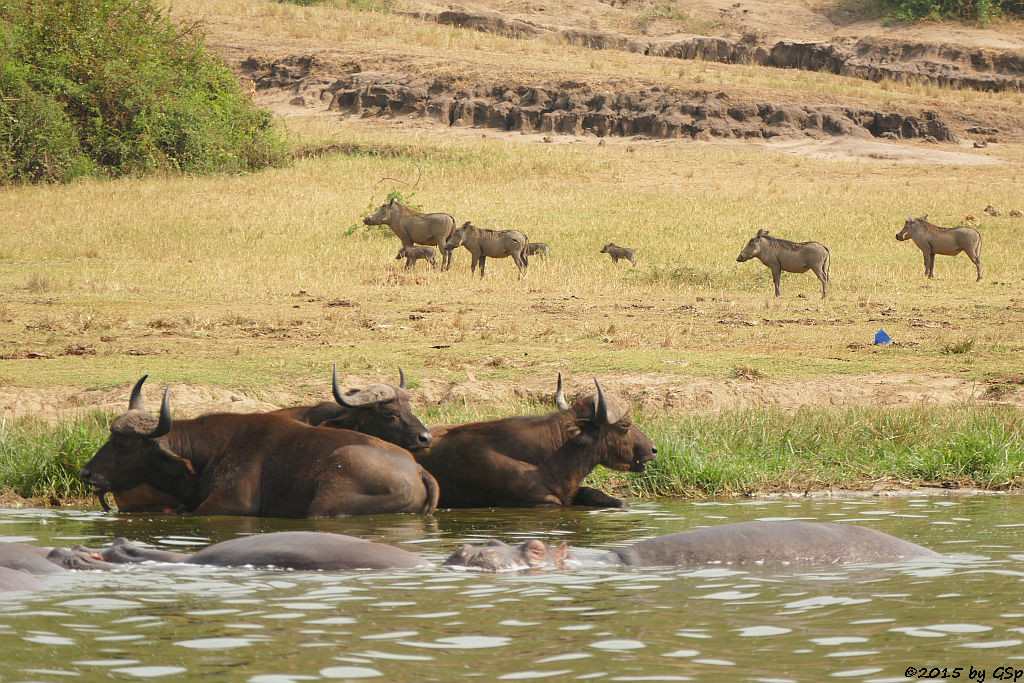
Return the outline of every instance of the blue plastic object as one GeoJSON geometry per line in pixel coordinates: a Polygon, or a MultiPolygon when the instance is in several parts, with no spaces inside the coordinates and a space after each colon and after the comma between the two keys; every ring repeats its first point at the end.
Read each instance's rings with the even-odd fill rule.
{"type": "Polygon", "coordinates": [[[885,329],[880,329],[875,335],[874,344],[879,345],[890,344],[891,340],[890,336],[883,330],[885,329]]]}

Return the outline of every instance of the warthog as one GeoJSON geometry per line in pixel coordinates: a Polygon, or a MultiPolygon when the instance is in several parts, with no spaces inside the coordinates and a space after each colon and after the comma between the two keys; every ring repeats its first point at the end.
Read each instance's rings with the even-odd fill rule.
{"type": "Polygon", "coordinates": [[[514,230],[504,230],[500,231],[474,226],[468,220],[449,237],[444,247],[449,253],[461,245],[472,253],[471,273],[475,273],[476,266],[479,262],[482,278],[484,277],[486,258],[503,258],[511,256],[518,268],[521,278],[528,266],[527,251],[529,241],[526,235],[514,230]]]}
{"type": "Polygon", "coordinates": [[[405,206],[392,198],[371,215],[363,219],[365,225],[387,225],[402,242],[403,247],[410,247],[416,244],[431,246],[437,246],[442,249],[442,271],[450,268],[451,250],[443,248],[445,243],[455,230],[456,225],[454,216],[444,213],[423,213],[405,206]]]}
{"type": "Polygon", "coordinates": [[[621,259],[629,260],[635,266],[635,259],[634,250],[632,249],[616,245],[613,243],[609,243],[603,247],[600,253],[608,253],[616,264],[621,259]]]}
{"type": "Polygon", "coordinates": [[[406,263],[404,269],[412,269],[417,260],[425,260],[431,264],[435,269],[437,268],[436,253],[435,249],[430,247],[403,246],[398,252],[396,256],[396,261],[406,257],[406,263]]]}
{"type": "Polygon", "coordinates": [[[774,284],[776,297],[780,296],[780,281],[782,271],[801,274],[811,269],[822,284],[822,298],[826,298],[829,275],[830,252],[827,247],[820,243],[812,241],[798,243],[769,236],[768,230],[760,230],[749,241],[737,258],[737,262],[744,262],[755,257],[771,270],[774,284]]]}
{"type": "Polygon", "coordinates": [[[933,278],[934,259],[936,254],[954,256],[962,252],[966,253],[969,259],[977,266],[977,281],[982,280],[982,269],[980,260],[981,236],[976,229],[968,227],[945,228],[934,225],[927,221],[927,214],[917,218],[908,216],[903,229],[895,236],[898,241],[912,240],[923,253],[925,273],[928,278],[933,278]]]}
{"type": "Polygon", "coordinates": [[[549,249],[549,245],[545,243],[536,243],[532,242],[527,245],[526,256],[537,256],[545,259],[548,255],[549,249]]]}

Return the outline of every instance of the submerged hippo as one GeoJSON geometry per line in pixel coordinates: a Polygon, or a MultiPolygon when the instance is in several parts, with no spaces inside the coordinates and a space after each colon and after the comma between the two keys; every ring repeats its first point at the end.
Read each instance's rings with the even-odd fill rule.
{"type": "Polygon", "coordinates": [[[927,214],[917,218],[908,216],[903,228],[896,236],[896,240],[901,241],[911,239],[923,253],[925,273],[928,278],[933,278],[934,260],[936,254],[954,256],[962,252],[966,253],[969,259],[976,265],[978,282],[982,279],[982,271],[980,259],[981,235],[975,228],[967,227],[943,228],[927,222],[927,214]]]}
{"type": "Polygon", "coordinates": [[[782,271],[794,273],[803,273],[811,269],[822,284],[822,298],[826,298],[829,275],[830,252],[826,246],[818,242],[794,242],[769,236],[768,230],[758,230],[737,257],[737,262],[744,262],[756,257],[771,270],[776,297],[780,296],[780,283],[782,271]]]}
{"type": "Polygon", "coordinates": [[[99,553],[85,550],[43,547],[14,542],[0,543],[0,590],[38,590],[44,586],[35,576],[64,573],[70,569],[108,569],[115,566],[103,561],[99,553]]]}
{"type": "Polygon", "coordinates": [[[245,536],[210,545],[194,554],[180,553],[140,547],[120,537],[109,547],[97,551],[105,561],[113,563],[136,563],[150,561],[220,566],[270,566],[289,569],[307,570],[377,569],[428,566],[429,562],[417,555],[395,547],[341,534],[304,531],[265,533],[245,536]]]}
{"type": "MultiPolygon", "coordinates": [[[[823,565],[857,562],[878,562],[938,556],[929,549],[872,529],[846,524],[794,521],[752,521],[713,526],[654,538],[588,558],[587,562],[606,565],[645,566],[689,566],[706,564],[823,565]]],[[[445,561],[444,565],[473,567],[493,571],[511,570],[551,565],[558,566],[579,560],[568,553],[565,544],[556,549],[549,548],[541,541],[534,539],[517,547],[494,541],[483,547],[463,546],[445,561]]]]}

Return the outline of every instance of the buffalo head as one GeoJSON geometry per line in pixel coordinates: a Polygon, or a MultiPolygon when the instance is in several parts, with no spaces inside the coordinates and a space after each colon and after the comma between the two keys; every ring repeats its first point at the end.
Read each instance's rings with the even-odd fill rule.
{"type": "Polygon", "coordinates": [[[575,439],[597,454],[599,463],[610,469],[619,471],[646,472],[647,464],[657,456],[657,446],[630,420],[628,403],[616,397],[605,395],[599,382],[595,379],[596,393],[576,400],[571,408],[577,415],[576,425],[580,432],[575,439]]]}
{"type": "Polygon", "coordinates": [[[362,389],[355,389],[342,393],[338,381],[336,364],[332,378],[332,390],[336,403],[351,410],[350,415],[323,421],[322,426],[352,429],[368,434],[410,450],[425,448],[431,443],[432,437],[429,431],[412,412],[404,372],[399,367],[400,385],[374,384],[362,389]]]}
{"type": "Polygon", "coordinates": [[[151,483],[165,479],[193,475],[194,471],[189,461],[173,453],[160,440],[171,431],[172,421],[169,404],[169,387],[164,393],[159,418],[155,418],[145,411],[141,395],[142,385],[148,376],[143,376],[135,385],[131,393],[128,411],[114,420],[110,427],[111,437],[79,472],[80,479],[101,496],[108,491],[121,491],[146,483],[151,483]]]}

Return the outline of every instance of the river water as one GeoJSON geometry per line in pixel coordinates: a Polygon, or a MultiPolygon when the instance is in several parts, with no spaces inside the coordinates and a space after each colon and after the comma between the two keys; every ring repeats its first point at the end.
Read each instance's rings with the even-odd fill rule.
{"type": "Polygon", "coordinates": [[[644,502],[628,510],[498,510],[442,511],[429,518],[395,515],[327,520],[292,520],[121,515],[82,510],[0,509],[0,540],[56,545],[102,545],[119,536],[173,550],[190,550],[248,533],[300,529],[345,533],[403,547],[439,564],[460,543],[499,538],[512,544],[533,537],[584,548],[613,548],[647,537],[732,521],[783,518],[860,523],[943,552],[942,558],[881,565],[853,565],[806,570],[740,570],[723,567],[637,569],[605,567],[489,574],[438,567],[388,571],[310,572],[161,565],[134,566],[111,572],[77,572],[45,579],[48,591],[0,594],[0,681],[184,680],[273,682],[315,680],[449,681],[542,680],[575,681],[811,681],[1010,680],[1024,665],[1024,500],[1015,496],[924,496],[867,498],[644,502]]]}

